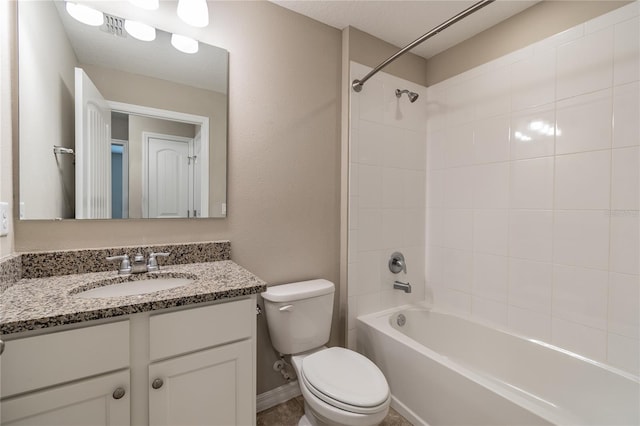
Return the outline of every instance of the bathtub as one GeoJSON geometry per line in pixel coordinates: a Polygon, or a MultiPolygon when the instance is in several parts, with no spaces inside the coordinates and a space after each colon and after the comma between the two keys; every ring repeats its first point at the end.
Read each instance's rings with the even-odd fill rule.
{"type": "Polygon", "coordinates": [[[640,383],[637,377],[545,343],[525,338],[447,313],[416,306],[406,306],[401,309],[363,316],[357,319],[357,349],[380,367],[389,382],[393,398],[392,406],[415,424],[448,425],[514,425],[537,424],[586,425],[640,425],[640,383]],[[398,319],[404,318],[404,325],[398,325],[398,319]]]}

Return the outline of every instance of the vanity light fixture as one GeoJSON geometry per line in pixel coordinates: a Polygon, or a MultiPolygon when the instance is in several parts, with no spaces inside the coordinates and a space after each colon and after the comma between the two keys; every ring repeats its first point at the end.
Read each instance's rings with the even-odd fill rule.
{"type": "Polygon", "coordinates": [[[87,6],[67,1],[65,7],[68,13],[75,19],[85,24],[92,26],[101,26],[104,22],[104,17],[103,13],[97,10],[87,6]]]}
{"type": "Polygon", "coordinates": [[[171,39],[171,44],[178,50],[190,54],[197,53],[199,48],[197,40],[182,35],[176,34],[172,34],[171,39]]]}
{"type": "Polygon", "coordinates": [[[159,0],[129,0],[130,3],[140,8],[148,10],[157,10],[159,7],[159,0]]]}
{"type": "Polygon", "coordinates": [[[192,26],[201,28],[207,26],[209,22],[208,6],[206,0],[179,0],[177,7],[177,14],[184,22],[192,26]]]}
{"type": "Polygon", "coordinates": [[[137,21],[125,20],[124,27],[128,34],[137,39],[143,41],[151,41],[155,40],[156,36],[156,29],[148,25],[137,21]]]}

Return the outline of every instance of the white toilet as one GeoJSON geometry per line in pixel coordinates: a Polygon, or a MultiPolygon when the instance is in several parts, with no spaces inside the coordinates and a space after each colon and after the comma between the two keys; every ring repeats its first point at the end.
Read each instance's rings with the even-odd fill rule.
{"type": "Polygon", "coordinates": [[[299,420],[299,425],[333,425],[370,426],[380,424],[387,414],[390,402],[390,391],[385,377],[375,364],[365,357],[353,351],[338,347],[328,348],[322,345],[328,343],[332,319],[334,284],[326,280],[319,279],[270,287],[263,294],[268,325],[273,347],[282,354],[290,355],[305,403],[305,415],[299,420]]]}

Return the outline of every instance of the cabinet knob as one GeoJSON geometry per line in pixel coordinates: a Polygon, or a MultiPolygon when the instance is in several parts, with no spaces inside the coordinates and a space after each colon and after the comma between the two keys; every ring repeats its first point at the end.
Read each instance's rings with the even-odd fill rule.
{"type": "Polygon", "coordinates": [[[126,392],[124,388],[120,387],[119,387],[112,393],[113,398],[117,400],[123,398],[126,392]]]}
{"type": "Polygon", "coordinates": [[[162,379],[158,378],[154,380],[153,380],[152,384],[152,388],[154,389],[158,389],[162,387],[164,383],[162,379]]]}

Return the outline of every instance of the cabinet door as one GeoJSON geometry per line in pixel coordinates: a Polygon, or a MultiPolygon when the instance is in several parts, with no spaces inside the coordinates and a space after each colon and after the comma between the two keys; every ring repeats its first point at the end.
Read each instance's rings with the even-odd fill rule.
{"type": "Polygon", "coordinates": [[[252,384],[253,370],[251,340],[246,340],[235,343],[155,363],[149,366],[149,417],[151,426],[192,425],[202,426],[207,425],[255,425],[255,413],[252,408],[255,397],[252,384]]]}
{"type": "Polygon", "coordinates": [[[51,388],[43,391],[34,392],[2,401],[2,426],[59,426],[130,425],[129,370],[126,370],[51,388]],[[122,392],[115,393],[119,389],[125,393],[121,397],[122,392]]]}

